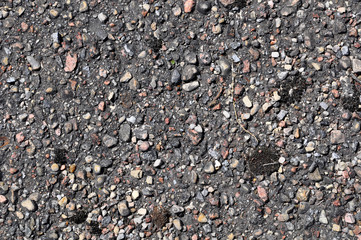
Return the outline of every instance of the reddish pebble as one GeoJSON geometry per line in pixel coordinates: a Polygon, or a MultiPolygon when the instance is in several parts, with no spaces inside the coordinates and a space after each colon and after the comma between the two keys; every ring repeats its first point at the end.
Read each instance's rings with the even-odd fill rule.
{"type": "Polygon", "coordinates": [[[186,0],[184,3],[184,10],[186,13],[190,13],[192,11],[195,4],[195,1],[193,0],[186,0]]]}
{"type": "Polygon", "coordinates": [[[72,72],[75,68],[77,64],[77,54],[74,54],[72,57],[69,53],[66,58],[66,64],[65,69],[64,67],[65,72],[72,72]]]}
{"type": "Polygon", "coordinates": [[[339,98],[340,96],[338,90],[334,89],[331,91],[333,95],[335,98],[339,98]]]}
{"type": "Polygon", "coordinates": [[[198,238],[199,237],[195,234],[192,236],[192,240],[197,240],[198,238]]]}
{"type": "Polygon", "coordinates": [[[0,195],[0,203],[4,204],[5,202],[6,204],[7,200],[5,196],[4,195],[0,195]]]}
{"type": "Polygon", "coordinates": [[[102,101],[98,104],[98,108],[100,111],[104,111],[105,106],[105,102],[103,101],[102,101]]]}
{"type": "Polygon", "coordinates": [[[144,152],[145,150],[146,152],[149,148],[150,147],[149,142],[145,141],[141,141],[139,145],[139,149],[144,152]]]}
{"type": "Polygon", "coordinates": [[[244,65],[242,72],[245,73],[249,73],[250,71],[250,64],[249,60],[244,60],[243,63],[243,67],[244,65]]]}
{"type": "Polygon", "coordinates": [[[268,200],[268,196],[266,191],[265,188],[264,188],[260,186],[258,186],[257,189],[258,195],[261,199],[262,201],[266,202],[268,200]]]}
{"type": "Polygon", "coordinates": [[[23,134],[23,132],[19,132],[21,133],[16,134],[16,139],[18,143],[19,143],[23,142],[25,138],[23,134]]]}

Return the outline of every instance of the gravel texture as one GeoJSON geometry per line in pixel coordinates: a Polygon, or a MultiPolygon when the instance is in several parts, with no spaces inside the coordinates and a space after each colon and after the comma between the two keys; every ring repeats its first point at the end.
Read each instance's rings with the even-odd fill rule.
{"type": "Polygon", "coordinates": [[[361,141],[361,2],[357,0],[341,1],[281,0],[260,1],[252,0],[121,0],[2,0],[0,6],[0,239],[170,239],[188,240],[238,239],[361,239],[361,150],[359,145],[361,141]]]}

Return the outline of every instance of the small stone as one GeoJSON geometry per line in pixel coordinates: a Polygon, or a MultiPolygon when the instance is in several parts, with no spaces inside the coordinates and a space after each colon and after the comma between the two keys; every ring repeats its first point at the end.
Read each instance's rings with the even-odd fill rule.
{"type": "Polygon", "coordinates": [[[190,92],[198,88],[200,84],[199,83],[198,81],[194,81],[192,82],[186,83],[182,85],[182,89],[188,92],[190,92]]]}
{"type": "Polygon", "coordinates": [[[173,15],[176,16],[180,16],[182,12],[182,10],[180,6],[176,5],[176,6],[172,8],[173,15]]]}
{"type": "Polygon", "coordinates": [[[281,121],[285,118],[288,113],[288,111],[282,109],[277,115],[277,119],[280,121],[281,121]]]}
{"type": "Polygon", "coordinates": [[[140,194],[141,193],[137,190],[132,191],[132,194],[131,195],[133,200],[137,200],[139,198],[140,194]]]}
{"type": "Polygon", "coordinates": [[[132,79],[132,74],[130,72],[126,72],[120,79],[120,82],[124,83],[125,82],[129,82],[130,79],[132,79]]]}
{"type": "Polygon", "coordinates": [[[204,172],[209,173],[213,173],[215,172],[215,168],[212,162],[207,162],[204,167],[204,172]]]}
{"type": "Polygon", "coordinates": [[[328,224],[328,221],[325,210],[322,210],[319,217],[319,222],[320,222],[324,224],[328,224]]]}
{"type": "Polygon", "coordinates": [[[35,202],[29,199],[27,199],[21,202],[21,206],[29,211],[34,211],[36,210],[36,206],[35,202]]]}
{"type": "Polygon", "coordinates": [[[282,222],[286,222],[290,219],[289,214],[285,213],[280,213],[282,214],[279,214],[277,218],[278,220],[278,221],[282,222]]]}
{"type": "Polygon", "coordinates": [[[185,60],[190,64],[197,64],[197,57],[196,53],[192,52],[190,52],[185,55],[185,60]]]}
{"type": "Polygon", "coordinates": [[[130,215],[131,213],[128,207],[128,205],[126,201],[121,201],[118,205],[118,210],[121,216],[126,217],[130,215]]]}
{"type": "Polygon", "coordinates": [[[173,222],[174,227],[178,230],[181,231],[182,229],[182,224],[181,220],[177,219],[174,219],[173,222]]]}
{"type": "Polygon", "coordinates": [[[51,170],[54,172],[58,172],[59,170],[59,165],[55,163],[51,165],[51,170]]]}
{"type": "Polygon", "coordinates": [[[355,219],[352,213],[346,213],[344,218],[346,223],[354,224],[355,223],[355,219]]]}
{"type": "Polygon", "coordinates": [[[224,76],[228,76],[231,72],[231,65],[226,59],[222,59],[218,61],[218,65],[220,66],[221,70],[221,75],[224,76]]]}
{"type": "Polygon", "coordinates": [[[212,28],[212,32],[215,34],[220,34],[222,32],[222,28],[220,24],[216,24],[218,25],[214,25],[212,28]]]}
{"type": "Polygon", "coordinates": [[[202,223],[206,223],[208,220],[206,217],[203,213],[200,213],[198,217],[198,222],[202,223]]]}
{"type": "Polygon", "coordinates": [[[247,108],[251,108],[253,105],[249,97],[250,96],[244,96],[242,100],[244,104],[247,108]]]}
{"type": "Polygon", "coordinates": [[[131,133],[131,128],[129,124],[122,124],[119,130],[119,138],[124,142],[128,142],[130,141],[131,133]]]}
{"type": "Polygon", "coordinates": [[[341,226],[337,224],[333,224],[332,226],[332,230],[336,232],[340,232],[341,230],[341,226]]]}
{"type": "Polygon", "coordinates": [[[311,64],[316,71],[320,71],[321,69],[321,65],[318,63],[311,63],[311,64]]]}
{"type": "Polygon", "coordinates": [[[297,192],[296,195],[296,199],[301,202],[305,202],[309,200],[308,199],[310,194],[310,189],[306,187],[300,187],[297,192]]]}
{"type": "Polygon", "coordinates": [[[205,15],[210,11],[211,7],[211,3],[208,1],[197,1],[197,11],[200,12],[200,13],[205,15]]]}
{"type": "Polygon", "coordinates": [[[322,109],[327,110],[329,106],[326,102],[321,102],[320,105],[322,109]]]}
{"type": "Polygon", "coordinates": [[[88,11],[88,6],[87,1],[83,1],[80,3],[79,12],[81,12],[82,13],[88,11]]]}
{"type": "Polygon", "coordinates": [[[97,174],[101,174],[102,170],[102,169],[101,165],[97,164],[94,164],[93,169],[94,173],[97,174]]]}
{"type": "Polygon", "coordinates": [[[330,138],[331,144],[340,144],[345,142],[345,135],[339,130],[334,130],[331,132],[331,136],[330,138]]]}
{"type": "Polygon", "coordinates": [[[55,10],[56,9],[51,9],[49,12],[51,18],[57,18],[59,15],[59,11],[55,10]]]}
{"type": "Polygon", "coordinates": [[[306,152],[313,152],[315,148],[315,143],[313,142],[308,142],[307,146],[305,148],[306,152]]]}
{"type": "Polygon", "coordinates": [[[263,202],[266,202],[268,199],[268,195],[266,189],[261,186],[258,186],[257,189],[258,195],[263,202]]]}
{"type": "Polygon", "coordinates": [[[24,214],[19,211],[16,211],[15,214],[16,215],[18,219],[23,219],[24,218],[24,214]]]}
{"type": "Polygon", "coordinates": [[[277,74],[278,78],[281,80],[282,80],[286,79],[289,73],[286,71],[285,72],[281,72],[277,74]]]}
{"type": "Polygon", "coordinates": [[[190,13],[193,9],[195,5],[195,1],[193,0],[186,0],[184,3],[184,12],[186,13],[190,13]]]}
{"type": "Polygon", "coordinates": [[[68,204],[68,200],[67,197],[65,197],[61,198],[58,202],[59,206],[63,207],[66,206],[67,202],[68,204]]]}
{"type": "Polygon", "coordinates": [[[188,65],[184,67],[182,71],[182,80],[186,82],[188,82],[194,79],[198,73],[198,70],[195,65],[188,65]]]}
{"type": "Polygon", "coordinates": [[[77,62],[77,54],[75,53],[72,57],[71,54],[68,54],[66,58],[66,62],[64,70],[66,72],[71,72],[76,68],[77,62]]]}
{"type": "Polygon", "coordinates": [[[106,147],[110,148],[115,146],[118,142],[118,140],[116,138],[109,135],[105,135],[103,138],[103,142],[106,147]]]}
{"type": "Polygon", "coordinates": [[[7,203],[8,200],[7,200],[6,196],[2,195],[0,195],[0,203],[3,204],[7,203]]]}
{"type": "MultiPolygon", "coordinates": [[[[342,69],[346,70],[351,66],[351,62],[350,58],[346,56],[342,56],[340,60],[339,59],[339,64],[342,69]]],[[[359,65],[359,69],[361,72],[361,65],[359,65]]],[[[357,63],[355,67],[357,68],[357,63]]]]}
{"type": "Polygon", "coordinates": [[[171,83],[175,85],[179,84],[181,79],[181,76],[178,70],[174,70],[172,73],[171,78],[171,83]]]}
{"type": "Polygon", "coordinates": [[[292,14],[293,12],[294,14],[295,9],[291,7],[286,7],[282,8],[280,13],[281,13],[282,16],[286,16],[286,17],[292,14]]]}
{"type": "Polygon", "coordinates": [[[135,169],[137,170],[132,170],[131,172],[131,176],[138,179],[141,179],[143,174],[142,170],[135,169]]]}
{"type": "Polygon", "coordinates": [[[147,214],[147,209],[143,208],[140,208],[137,212],[139,215],[144,216],[147,214]]]}
{"type": "Polygon", "coordinates": [[[27,60],[31,66],[31,70],[39,70],[40,68],[40,63],[32,56],[27,56],[27,60]]]}
{"type": "Polygon", "coordinates": [[[235,3],[237,1],[235,0],[220,0],[220,3],[225,7],[229,6],[235,3]]]}
{"type": "Polygon", "coordinates": [[[320,173],[318,168],[316,168],[312,173],[308,173],[308,176],[310,180],[315,181],[321,181],[322,179],[322,177],[320,173]]]}
{"type": "Polygon", "coordinates": [[[354,73],[361,73],[361,60],[357,59],[353,59],[352,62],[352,68],[354,73]]]}
{"type": "Polygon", "coordinates": [[[140,89],[140,84],[138,80],[134,78],[132,78],[129,82],[129,87],[130,89],[135,91],[136,90],[140,89]]]}
{"type": "Polygon", "coordinates": [[[107,21],[108,17],[103,13],[99,13],[98,15],[98,19],[101,20],[99,21],[103,23],[107,21]]]}

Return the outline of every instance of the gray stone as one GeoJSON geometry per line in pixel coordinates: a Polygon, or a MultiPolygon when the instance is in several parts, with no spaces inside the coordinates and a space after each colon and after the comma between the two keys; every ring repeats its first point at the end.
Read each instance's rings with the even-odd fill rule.
{"type": "Polygon", "coordinates": [[[174,215],[175,214],[183,213],[184,212],[184,208],[180,206],[176,205],[174,205],[171,207],[171,211],[174,215]]]}
{"type": "Polygon", "coordinates": [[[341,52],[343,56],[348,56],[350,52],[349,53],[349,49],[348,46],[344,46],[342,47],[341,48],[341,52]]]}
{"type": "Polygon", "coordinates": [[[353,59],[352,62],[352,68],[354,73],[361,73],[361,60],[357,59],[353,59]]]}
{"type": "Polygon", "coordinates": [[[328,224],[328,221],[325,210],[321,210],[321,212],[319,216],[319,222],[323,223],[324,224],[328,224]]]}
{"type": "Polygon", "coordinates": [[[326,102],[321,102],[320,105],[322,109],[327,110],[329,106],[326,102]]]}
{"type": "Polygon", "coordinates": [[[210,11],[211,7],[211,3],[208,1],[197,1],[197,6],[196,8],[199,13],[200,11],[200,13],[205,15],[206,14],[210,11]]]}
{"type": "Polygon", "coordinates": [[[331,132],[331,136],[330,138],[331,144],[337,144],[344,143],[345,141],[345,135],[339,130],[334,130],[331,132]]]}
{"type": "Polygon", "coordinates": [[[174,70],[172,73],[171,78],[171,83],[175,85],[179,84],[181,79],[181,76],[178,70],[174,70]]]}
{"type": "Polygon", "coordinates": [[[229,60],[223,59],[222,59],[218,61],[218,65],[220,66],[221,70],[221,75],[224,76],[228,76],[231,72],[231,64],[227,61],[229,60]]]}
{"type": "Polygon", "coordinates": [[[129,124],[125,124],[121,125],[121,126],[119,130],[119,137],[123,142],[127,142],[130,141],[131,133],[131,128],[129,124]]]}
{"type": "Polygon", "coordinates": [[[192,91],[199,87],[199,85],[200,85],[198,81],[194,81],[192,82],[183,84],[182,87],[182,89],[188,92],[192,91]]]}
{"type": "Polygon", "coordinates": [[[308,173],[308,178],[313,181],[321,181],[322,179],[322,177],[320,173],[318,168],[316,168],[312,173],[308,173]]]}
{"type": "Polygon", "coordinates": [[[118,205],[118,210],[120,215],[124,217],[126,217],[130,215],[131,213],[128,207],[128,205],[126,201],[124,200],[125,201],[121,201],[118,205]]]}
{"type": "Polygon", "coordinates": [[[295,9],[291,7],[285,7],[283,8],[282,8],[280,13],[281,13],[282,16],[288,16],[295,12],[295,9]]]}
{"type": "Polygon", "coordinates": [[[340,20],[336,20],[333,25],[334,28],[334,32],[338,34],[346,33],[347,31],[346,25],[341,21],[340,20]]]}
{"type": "Polygon", "coordinates": [[[277,119],[280,121],[284,119],[288,113],[288,111],[282,109],[277,115],[277,119]]]}
{"type": "Polygon", "coordinates": [[[282,72],[281,72],[277,74],[278,78],[281,80],[282,80],[286,79],[289,73],[286,71],[282,72]]]}
{"type": "Polygon", "coordinates": [[[99,13],[98,15],[98,19],[101,20],[99,21],[103,23],[107,21],[106,20],[109,18],[103,13],[99,13]]]}
{"type": "Polygon", "coordinates": [[[118,142],[118,140],[116,138],[109,135],[105,135],[103,138],[103,142],[106,147],[110,148],[115,146],[118,142]]]}
{"type": "Polygon", "coordinates": [[[190,52],[185,55],[185,60],[190,64],[196,64],[197,62],[197,58],[196,53],[192,52],[190,52]]]}
{"type": "Polygon", "coordinates": [[[215,168],[212,162],[207,162],[204,167],[204,172],[209,173],[213,173],[215,172],[215,168]]]}
{"type": "Polygon", "coordinates": [[[27,56],[27,60],[31,66],[32,70],[39,70],[40,68],[40,63],[32,56],[27,56]]]}
{"type": "Polygon", "coordinates": [[[186,82],[188,82],[194,79],[198,73],[198,68],[197,70],[196,66],[192,65],[188,65],[184,67],[182,71],[182,80],[186,82]]]}

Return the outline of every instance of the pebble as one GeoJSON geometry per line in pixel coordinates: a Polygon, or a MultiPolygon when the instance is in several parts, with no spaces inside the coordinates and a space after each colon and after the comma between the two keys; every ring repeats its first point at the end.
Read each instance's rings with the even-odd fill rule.
{"type": "Polygon", "coordinates": [[[321,181],[322,179],[322,177],[320,173],[318,168],[316,168],[313,172],[309,173],[308,174],[308,178],[313,181],[321,181]]]}
{"type": "Polygon", "coordinates": [[[211,9],[211,3],[208,1],[197,1],[197,8],[196,8],[198,12],[205,15],[208,14],[208,13],[211,9]]]}
{"type": "Polygon", "coordinates": [[[181,231],[182,229],[182,225],[183,225],[180,219],[174,219],[173,222],[174,227],[178,230],[181,231]]]}
{"type": "Polygon", "coordinates": [[[188,82],[194,79],[198,73],[198,70],[195,65],[188,65],[184,67],[182,71],[182,79],[184,82],[188,82]]]}
{"type": "Polygon", "coordinates": [[[77,55],[75,52],[73,55],[69,54],[66,57],[66,61],[64,71],[66,72],[70,72],[74,71],[75,67],[76,69],[77,61],[77,55]]]}
{"type": "Polygon", "coordinates": [[[182,89],[186,91],[186,92],[190,92],[198,88],[200,84],[199,83],[198,81],[192,81],[194,82],[185,83],[182,85],[182,89]]]}
{"type": "Polygon", "coordinates": [[[178,70],[174,70],[172,73],[171,78],[171,83],[175,85],[179,84],[181,79],[181,76],[178,70]]]}
{"type": "Polygon", "coordinates": [[[120,126],[119,133],[119,138],[124,142],[129,142],[131,137],[131,128],[129,124],[123,124],[120,126]]]}
{"type": "Polygon", "coordinates": [[[215,168],[212,162],[207,162],[204,167],[204,172],[209,173],[213,173],[215,172],[215,168]]]}
{"type": "Polygon", "coordinates": [[[186,0],[184,3],[184,12],[187,13],[193,12],[192,11],[195,5],[195,1],[193,0],[186,0]]]}
{"type": "Polygon", "coordinates": [[[120,82],[124,83],[129,82],[132,78],[132,74],[130,72],[126,72],[120,79],[120,82]]]}
{"type": "Polygon", "coordinates": [[[357,59],[353,59],[352,62],[352,69],[354,73],[361,73],[361,60],[357,59]]]}
{"type": "Polygon", "coordinates": [[[54,163],[51,165],[51,170],[54,172],[58,172],[60,168],[58,164],[54,163]]]}
{"type": "Polygon", "coordinates": [[[103,13],[99,13],[98,16],[99,21],[103,23],[107,21],[108,17],[103,13]]]}
{"type": "Polygon", "coordinates": [[[133,190],[131,195],[133,200],[137,200],[140,196],[140,192],[138,190],[134,190],[134,192],[133,190]]]}
{"type": "Polygon", "coordinates": [[[319,216],[319,221],[324,224],[328,224],[328,221],[325,210],[321,210],[321,212],[319,216]]]}
{"type": "Polygon", "coordinates": [[[300,187],[297,191],[296,196],[297,200],[301,202],[305,202],[308,201],[310,193],[310,189],[306,187],[300,187]]]}
{"type": "Polygon", "coordinates": [[[229,62],[225,59],[222,59],[218,61],[218,65],[220,66],[221,70],[221,75],[224,76],[228,76],[231,72],[231,66],[229,62]]]}
{"type": "Polygon", "coordinates": [[[32,56],[27,56],[27,61],[28,61],[30,65],[32,70],[39,70],[40,68],[40,63],[32,56]]]}
{"type": "Polygon", "coordinates": [[[68,198],[66,197],[62,197],[58,202],[59,206],[61,207],[65,207],[68,202],[68,198]]]}
{"type": "Polygon", "coordinates": [[[126,217],[130,215],[131,213],[131,212],[128,207],[128,205],[126,201],[121,201],[118,205],[118,210],[120,215],[124,217],[126,217]]]}
{"type": "Polygon", "coordinates": [[[27,199],[21,202],[21,206],[29,211],[35,211],[37,207],[36,206],[35,202],[33,200],[27,199]]]}
{"type": "Polygon", "coordinates": [[[88,7],[87,1],[81,1],[79,8],[79,12],[83,13],[84,12],[88,11],[89,8],[88,7]]]}
{"type": "Polygon", "coordinates": [[[345,142],[345,135],[339,130],[334,130],[331,132],[331,136],[330,138],[331,144],[340,144],[345,142]]]}
{"type": "Polygon", "coordinates": [[[105,135],[103,138],[103,142],[106,147],[111,148],[115,146],[118,142],[118,140],[116,138],[109,135],[105,135]]]}
{"type": "Polygon", "coordinates": [[[247,108],[252,108],[253,105],[249,97],[250,96],[246,96],[242,98],[242,100],[244,104],[247,108]]]}
{"type": "Polygon", "coordinates": [[[202,223],[206,223],[208,220],[206,216],[202,213],[200,213],[198,217],[198,222],[202,223]]]}
{"type": "Polygon", "coordinates": [[[142,170],[139,170],[135,169],[137,170],[132,170],[131,172],[131,176],[135,178],[140,179],[142,178],[143,174],[142,170]]]}

